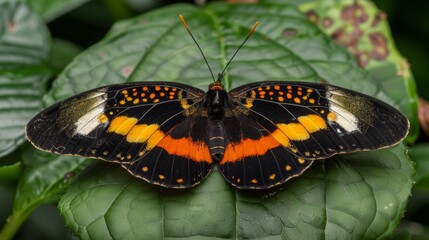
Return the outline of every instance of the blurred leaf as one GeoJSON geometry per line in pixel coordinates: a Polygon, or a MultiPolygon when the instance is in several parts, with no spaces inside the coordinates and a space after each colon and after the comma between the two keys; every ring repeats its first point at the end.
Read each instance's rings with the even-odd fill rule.
{"type": "Polygon", "coordinates": [[[21,164],[19,163],[15,163],[15,164],[7,166],[0,166],[0,182],[16,181],[19,177],[21,174],[21,164]]]}
{"type": "Polygon", "coordinates": [[[398,240],[412,240],[412,236],[410,232],[406,229],[402,229],[404,230],[399,231],[395,234],[393,239],[398,240]]]}
{"type": "Polygon", "coordinates": [[[17,0],[4,1],[4,0],[0,2],[0,95],[0,157],[5,155],[16,149],[24,140],[24,126],[30,119],[42,107],[41,97],[44,92],[44,82],[49,78],[51,74],[46,64],[49,55],[50,45],[50,36],[43,22],[36,14],[32,13],[24,2],[17,0]]]}
{"type": "Polygon", "coordinates": [[[418,138],[419,126],[417,116],[417,93],[415,83],[408,63],[406,59],[400,55],[394,43],[388,23],[386,14],[378,9],[371,1],[363,0],[316,0],[309,3],[299,5],[303,12],[324,31],[334,39],[341,45],[347,48],[355,57],[360,65],[369,71],[375,84],[375,89],[380,92],[380,98],[397,107],[406,115],[410,122],[411,126],[409,135],[407,137],[407,142],[413,142],[418,138]]]}
{"type": "Polygon", "coordinates": [[[28,4],[37,12],[48,22],[53,20],[70,11],[80,6],[89,1],[90,0],[27,0],[28,4]]]}
{"type": "Polygon", "coordinates": [[[82,50],[81,48],[70,42],[60,39],[53,39],[52,46],[52,55],[50,59],[50,66],[55,73],[58,74],[72,61],[74,57],[78,55],[82,50]]]}
{"type": "Polygon", "coordinates": [[[150,9],[152,9],[160,5],[161,5],[161,1],[155,0],[126,0],[124,1],[134,9],[134,10],[139,11],[144,11],[150,9]]]}
{"type": "Polygon", "coordinates": [[[398,240],[427,240],[429,235],[429,227],[426,225],[421,224],[417,222],[405,221],[401,224],[401,225],[398,230],[398,231],[397,235],[396,233],[393,239],[398,240]]]}
{"type": "MultiPolygon", "coordinates": [[[[115,165],[98,164],[69,189],[60,202],[60,208],[69,226],[82,239],[128,238],[132,239],[178,237],[258,238],[262,237],[307,238],[369,239],[390,237],[403,214],[412,184],[413,168],[405,152],[405,147],[401,146],[378,151],[352,154],[321,161],[300,177],[284,185],[286,191],[238,191],[230,187],[215,170],[202,184],[191,190],[167,190],[147,184],[143,181],[132,177],[115,165]]],[[[183,14],[215,71],[221,71],[232,54],[241,43],[255,21],[259,20],[261,24],[228,69],[223,82],[227,89],[250,82],[274,79],[309,81],[325,81],[371,95],[392,102],[388,95],[380,89],[369,74],[359,67],[351,56],[323,33],[296,9],[284,4],[231,5],[219,3],[201,9],[190,5],[174,5],[115,24],[105,39],[78,56],[55,82],[46,99],[49,104],[79,92],[103,85],[122,82],[143,81],[177,81],[206,89],[212,79],[198,50],[181,25],[177,13],[183,14]]],[[[395,101],[401,100],[402,96],[393,95],[395,101]]]]}
{"type": "Polygon", "coordinates": [[[415,163],[416,175],[414,178],[416,182],[416,187],[418,187],[424,189],[429,190],[429,143],[419,143],[421,144],[417,144],[410,149],[410,157],[415,163]]]}

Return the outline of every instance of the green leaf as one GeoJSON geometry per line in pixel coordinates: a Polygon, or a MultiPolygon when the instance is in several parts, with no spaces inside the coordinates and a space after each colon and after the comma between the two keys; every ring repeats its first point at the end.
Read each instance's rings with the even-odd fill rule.
{"type": "Polygon", "coordinates": [[[429,143],[419,143],[421,144],[417,144],[410,149],[410,157],[415,163],[416,175],[414,179],[415,179],[416,183],[416,187],[423,188],[421,189],[429,190],[429,143]]]}
{"type": "Polygon", "coordinates": [[[30,214],[42,204],[53,201],[58,201],[59,194],[71,183],[75,176],[79,172],[88,165],[88,161],[82,158],[74,157],[61,156],[43,152],[35,149],[29,145],[26,145],[23,151],[22,162],[24,166],[16,191],[11,214],[0,232],[0,239],[11,239],[15,233],[30,214]]]}
{"type": "MultiPolygon", "coordinates": [[[[148,238],[153,239],[170,238],[266,238],[282,236],[287,239],[329,238],[346,239],[358,238],[363,239],[386,238],[392,234],[404,211],[412,184],[413,167],[405,152],[405,147],[401,146],[373,152],[351,154],[320,161],[302,176],[283,185],[284,190],[254,191],[238,191],[227,184],[216,170],[202,184],[190,190],[166,190],[148,184],[131,176],[114,164],[97,164],[68,189],[60,202],[60,208],[69,227],[82,239],[126,238],[131,239],[148,238]]],[[[103,40],[80,55],[71,63],[54,83],[46,98],[48,104],[91,88],[113,83],[139,81],[177,81],[205,89],[212,80],[203,59],[178,18],[178,12],[185,17],[215,72],[220,72],[249,31],[256,19],[261,23],[252,37],[241,50],[227,71],[224,82],[228,89],[250,82],[272,79],[311,81],[326,81],[380,98],[389,102],[399,101],[399,96],[393,99],[374,82],[372,76],[358,65],[350,54],[335,43],[294,7],[281,4],[233,5],[219,3],[200,8],[189,5],[174,5],[117,23],[103,40]]]]}
{"type": "Polygon", "coordinates": [[[24,170],[19,182],[16,193],[13,209],[14,212],[25,212],[33,209],[43,203],[58,200],[58,195],[65,187],[69,185],[74,178],[82,169],[88,165],[88,161],[83,158],[57,155],[40,151],[28,145],[24,150],[23,159],[24,170]]]}
{"type": "MultiPolygon", "coordinates": [[[[407,137],[407,142],[413,142],[417,139],[419,131],[419,125],[417,117],[417,99],[418,97],[416,87],[408,62],[399,52],[396,47],[388,23],[386,14],[378,9],[371,1],[363,0],[316,0],[300,5],[301,10],[326,33],[332,37],[336,42],[345,47],[354,55],[360,66],[368,70],[372,77],[375,84],[375,88],[387,97],[394,100],[388,102],[398,108],[406,115],[410,122],[411,126],[409,135],[407,137]]],[[[383,100],[387,101],[384,97],[383,100]]]]}
{"type": "Polygon", "coordinates": [[[21,1],[15,0],[6,1],[4,0],[0,2],[0,16],[1,20],[0,43],[0,157],[5,155],[16,149],[24,140],[24,129],[25,125],[36,112],[41,108],[42,104],[41,97],[44,92],[44,83],[51,75],[50,71],[46,64],[49,55],[50,45],[50,39],[49,34],[42,20],[28,8],[26,4],[21,1]]]}
{"type": "Polygon", "coordinates": [[[27,0],[28,4],[37,12],[47,21],[51,21],[72,10],[89,1],[90,0],[27,0]]]}

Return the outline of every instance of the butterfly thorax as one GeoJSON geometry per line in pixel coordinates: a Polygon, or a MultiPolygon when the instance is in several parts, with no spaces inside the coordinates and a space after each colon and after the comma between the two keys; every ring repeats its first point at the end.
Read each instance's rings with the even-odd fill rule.
{"type": "Polygon", "coordinates": [[[206,92],[202,106],[208,110],[208,114],[211,119],[220,120],[222,119],[224,114],[225,108],[226,108],[231,106],[231,102],[229,98],[228,94],[224,89],[223,85],[219,82],[217,81],[209,85],[209,90],[206,92]]]}
{"type": "Polygon", "coordinates": [[[220,161],[223,157],[226,144],[225,137],[225,131],[223,121],[225,109],[232,107],[232,103],[227,92],[224,89],[223,85],[218,81],[216,81],[209,86],[209,90],[206,92],[203,103],[202,102],[202,107],[207,109],[208,115],[208,125],[207,130],[208,144],[210,151],[211,155],[214,160],[220,161]]]}

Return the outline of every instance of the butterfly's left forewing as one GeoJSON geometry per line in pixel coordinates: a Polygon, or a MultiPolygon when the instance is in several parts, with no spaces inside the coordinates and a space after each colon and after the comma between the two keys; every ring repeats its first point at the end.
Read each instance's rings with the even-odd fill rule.
{"type": "Polygon", "coordinates": [[[151,150],[166,136],[168,131],[188,117],[190,109],[196,104],[202,100],[203,91],[186,85],[175,83],[146,82],[111,85],[82,93],[52,105],[34,117],[27,125],[26,134],[31,143],[40,149],[61,154],[69,154],[100,159],[122,163],[134,162],[145,153],[151,150]]]}

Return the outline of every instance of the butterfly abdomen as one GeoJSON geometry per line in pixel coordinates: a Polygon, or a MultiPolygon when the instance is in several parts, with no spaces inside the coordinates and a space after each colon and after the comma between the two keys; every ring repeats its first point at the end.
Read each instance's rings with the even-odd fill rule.
{"type": "Polygon", "coordinates": [[[208,145],[210,150],[211,156],[212,156],[214,160],[219,161],[221,160],[224,154],[225,146],[226,144],[224,136],[225,135],[223,122],[219,120],[212,120],[208,125],[208,145]]]}

